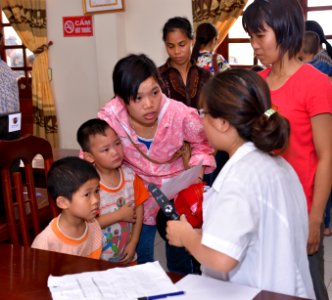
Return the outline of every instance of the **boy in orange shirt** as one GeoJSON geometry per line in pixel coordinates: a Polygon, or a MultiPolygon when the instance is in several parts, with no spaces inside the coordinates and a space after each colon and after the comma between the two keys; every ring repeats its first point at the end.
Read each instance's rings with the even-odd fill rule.
{"type": "Polygon", "coordinates": [[[98,222],[94,219],[99,210],[100,199],[99,194],[99,175],[91,164],[77,157],[66,157],[53,163],[48,175],[47,184],[48,191],[58,206],[62,211],[60,215],[52,220],[50,223],[34,240],[31,247],[46,250],[99,259],[101,254],[102,240],[101,228],[98,222]]]}
{"type": "Polygon", "coordinates": [[[103,230],[103,242],[102,259],[114,262],[132,263],[136,265],[136,248],[139,238],[143,220],[143,207],[142,203],[149,198],[149,194],[142,180],[136,175],[132,169],[122,164],[124,154],[121,140],[115,132],[106,121],[99,119],[91,119],[82,124],[78,130],[77,135],[77,139],[83,151],[84,159],[95,165],[96,169],[100,176],[100,195],[101,201],[98,221],[103,230]]]}

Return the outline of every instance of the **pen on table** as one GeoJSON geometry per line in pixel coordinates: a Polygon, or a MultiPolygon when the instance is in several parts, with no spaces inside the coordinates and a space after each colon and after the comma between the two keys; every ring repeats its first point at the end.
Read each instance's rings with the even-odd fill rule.
{"type": "Polygon", "coordinates": [[[150,296],[141,297],[136,300],[148,300],[161,299],[170,297],[175,296],[183,295],[186,293],[183,291],[178,291],[176,292],[168,293],[156,295],[150,296]]]}

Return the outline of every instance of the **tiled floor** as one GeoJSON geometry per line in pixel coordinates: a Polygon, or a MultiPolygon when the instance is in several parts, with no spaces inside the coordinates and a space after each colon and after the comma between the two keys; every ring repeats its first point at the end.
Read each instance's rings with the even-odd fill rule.
{"type": "MultiPolygon", "coordinates": [[[[325,255],[325,283],[328,289],[329,297],[332,300],[332,236],[328,237],[324,237],[325,255]]],[[[166,266],[165,251],[165,244],[161,237],[157,234],[155,242],[155,259],[159,261],[162,267],[166,270],[167,270],[166,266]]]]}
{"type": "Polygon", "coordinates": [[[332,299],[332,236],[328,236],[330,237],[324,237],[324,246],[325,246],[324,250],[325,256],[324,254],[325,262],[325,283],[328,289],[329,297],[329,299],[332,299]]]}
{"type": "MultiPolygon", "coordinates": [[[[155,241],[155,245],[154,252],[155,260],[158,260],[161,265],[164,269],[166,272],[167,270],[166,264],[165,247],[165,243],[162,239],[158,233],[157,233],[155,241]]],[[[331,271],[332,269],[332,259],[331,260],[331,271]]],[[[332,255],[330,256],[332,257],[332,255]]]]}

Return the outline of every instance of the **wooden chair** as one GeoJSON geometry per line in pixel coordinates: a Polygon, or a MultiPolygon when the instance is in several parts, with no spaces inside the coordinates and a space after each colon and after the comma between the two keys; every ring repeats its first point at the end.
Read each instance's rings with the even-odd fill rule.
{"type": "Polygon", "coordinates": [[[22,77],[18,80],[19,96],[20,106],[20,110],[22,114],[22,121],[21,134],[22,136],[26,134],[32,134],[33,132],[33,116],[32,95],[32,82],[30,77],[22,77]]]}
{"type": "Polygon", "coordinates": [[[22,244],[30,247],[33,237],[41,231],[41,223],[48,223],[58,212],[54,202],[46,191],[46,176],[53,161],[52,149],[50,143],[45,139],[30,135],[27,135],[18,139],[9,141],[0,140],[0,168],[4,203],[6,215],[6,223],[1,225],[2,231],[0,234],[4,239],[7,235],[13,244],[22,244]],[[35,174],[33,166],[33,161],[38,153],[44,158],[44,169],[38,169],[38,174],[42,173],[45,179],[44,184],[44,193],[47,201],[45,207],[40,207],[37,202],[35,180],[35,174]],[[19,167],[17,165],[18,160],[22,161],[24,165],[19,167]],[[7,226],[7,233],[5,229],[7,226]]]}

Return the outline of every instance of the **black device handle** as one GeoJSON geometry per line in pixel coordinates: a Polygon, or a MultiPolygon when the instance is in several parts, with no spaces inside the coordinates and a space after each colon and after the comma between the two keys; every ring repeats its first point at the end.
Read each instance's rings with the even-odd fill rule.
{"type": "Polygon", "coordinates": [[[148,185],[148,189],[157,202],[161,208],[166,217],[167,217],[173,220],[179,220],[180,216],[175,209],[173,204],[172,203],[166,196],[155,184],[151,183],[148,185]]]}

